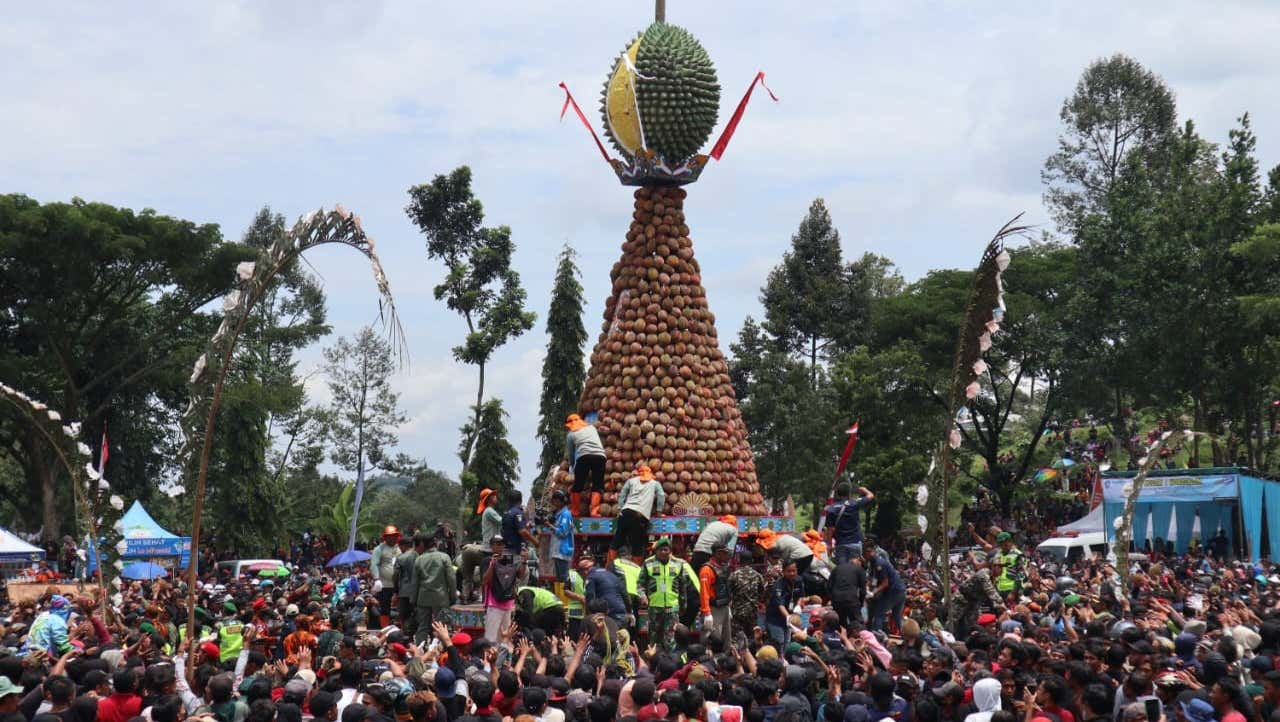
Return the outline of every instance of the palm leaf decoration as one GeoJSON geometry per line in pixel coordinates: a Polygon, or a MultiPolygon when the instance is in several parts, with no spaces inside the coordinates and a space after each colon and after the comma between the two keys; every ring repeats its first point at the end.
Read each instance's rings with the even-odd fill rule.
{"type": "MultiPolygon", "coordinates": [[[[299,259],[304,251],[324,244],[340,244],[352,247],[368,259],[379,296],[379,315],[388,329],[392,347],[398,352],[401,362],[406,361],[404,336],[387,279],[372,238],[365,233],[359,216],[339,205],[330,211],[316,211],[300,219],[268,248],[262,250],[255,262],[243,262],[235,269],[239,282],[223,299],[224,316],[221,324],[196,362],[189,380],[190,402],[179,423],[184,443],[179,451],[179,460],[189,468],[192,454],[198,442],[202,449],[197,464],[194,493],[191,556],[198,559],[201,531],[201,518],[214,430],[223,389],[238,338],[257,302],[271,289],[276,277],[299,259]]],[[[195,636],[196,565],[192,564],[188,574],[188,634],[195,636]]],[[[193,666],[187,674],[193,678],[193,666]]]]}
{"type": "Polygon", "coordinates": [[[920,498],[933,501],[926,509],[924,524],[931,528],[929,537],[936,541],[934,566],[941,577],[946,601],[950,601],[949,541],[947,532],[948,496],[954,474],[950,453],[960,446],[959,424],[967,414],[967,403],[980,393],[979,377],[987,370],[982,355],[991,347],[993,335],[999,332],[1005,311],[1001,275],[1011,260],[1004,243],[1011,237],[1026,234],[1030,227],[1019,223],[1021,213],[1002,226],[988,243],[975,273],[973,285],[958,337],[947,401],[947,438],[940,446],[930,470],[932,491],[920,491],[920,498]]]}

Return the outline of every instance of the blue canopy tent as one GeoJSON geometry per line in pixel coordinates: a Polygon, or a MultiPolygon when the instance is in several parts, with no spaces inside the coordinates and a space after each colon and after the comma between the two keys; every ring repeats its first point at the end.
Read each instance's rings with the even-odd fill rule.
{"type": "MultiPolygon", "coordinates": [[[[1177,553],[1186,552],[1197,530],[1202,547],[1220,533],[1226,538],[1229,547],[1256,562],[1263,556],[1264,523],[1268,544],[1267,555],[1272,559],[1280,559],[1280,483],[1259,478],[1242,469],[1226,466],[1222,468],[1160,470],[1149,473],[1139,493],[1132,526],[1135,545],[1139,548],[1157,538],[1173,542],[1177,553]],[[1237,529],[1243,532],[1243,539],[1238,538],[1237,529]]],[[[1136,472],[1108,472],[1103,477],[1103,528],[1109,542],[1113,541],[1118,517],[1122,515],[1136,472]]]]}
{"type": "Polygon", "coordinates": [[[180,537],[167,531],[156,522],[137,500],[120,519],[120,528],[126,547],[125,552],[120,556],[125,560],[152,560],[163,565],[172,565],[176,564],[176,568],[186,568],[190,562],[191,537],[180,537]]]}

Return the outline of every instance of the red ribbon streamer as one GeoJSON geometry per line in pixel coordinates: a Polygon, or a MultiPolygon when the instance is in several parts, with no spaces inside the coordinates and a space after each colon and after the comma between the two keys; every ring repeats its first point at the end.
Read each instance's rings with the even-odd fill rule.
{"type": "Polygon", "coordinates": [[[565,90],[566,95],[560,116],[562,121],[571,104],[580,121],[590,132],[597,146],[606,162],[613,162],[605,147],[569,90],[565,82],[561,82],[558,86],[565,90]]]}
{"type": "Polygon", "coordinates": [[[774,102],[779,102],[777,98],[764,82],[765,73],[761,71],[756,75],[725,128],[711,151],[709,156],[719,161],[731,139],[744,113],[756,84],[762,85],[774,102]]]}
{"type": "Polygon", "coordinates": [[[849,435],[849,439],[838,463],[833,481],[838,480],[839,476],[844,470],[858,439],[860,421],[856,421],[845,433],[849,435]]]}

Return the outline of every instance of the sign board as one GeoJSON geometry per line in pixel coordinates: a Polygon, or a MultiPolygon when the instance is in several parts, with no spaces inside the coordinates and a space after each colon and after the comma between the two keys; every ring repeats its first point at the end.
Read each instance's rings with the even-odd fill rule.
{"type": "MultiPolygon", "coordinates": [[[[1225,498],[1236,499],[1239,495],[1237,475],[1218,476],[1171,476],[1149,477],[1145,480],[1139,494],[1139,503],[1176,502],[1202,502],[1225,498]]],[[[1117,503],[1126,501],[1132,489],[1133,478],[1110,478],[1102,480],[1104,502],[1117,503]]]]}
{"type": "Polygon", "coordinates": [[[174,538],[126,539],[126,550],[122,557],[131,558],[179,557],[179,568],[186,568],[190,562],[191,537],[178,537],[174,538]]]}

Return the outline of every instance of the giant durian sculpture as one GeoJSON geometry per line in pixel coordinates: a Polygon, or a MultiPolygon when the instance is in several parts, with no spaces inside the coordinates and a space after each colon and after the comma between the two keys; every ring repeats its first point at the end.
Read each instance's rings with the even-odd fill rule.
{"type": "Polygon", "coordinates": [[[687,30],[664,22],[655,22],[637,36],[618,57],[603,90],[601,108],[606,134],[615,148],[630,160],[646,150],[651,151],[668,166],[678,166],[696,154],[709,138],[718,118],[720,88],[713,63],[704,48],[687,30]]]}
{"type": "MultiPolygon", "coordinates": [[[[603,90],[601,110],[608,139],[624,158],[607,158],[625,185],[636,186],[631,223],[611,275],[612,289],[577,412],[595,425],[606,448],[605,490],[593,506],[601,517],[616,514],[618,490],[641,464],[650,467],[666,492],[667,515],[733,514],[756,518],[767,514],[742,416],[736,402],[684,214],[685,188],[677,187],[695,181],[709,158],[700,153],[716,125],[721,91],[711,58],[687,30],[658,20],[641,33],[617,56],[603,90]]],[[[551,471],[549,489],[572,483],[567,463],[551,471]]],[[[746,102],[745,97],[716,146],[721,153],[746,102]]],[[[572,105],[586,124],[566,86],[565,112],[572,105]]]]}

